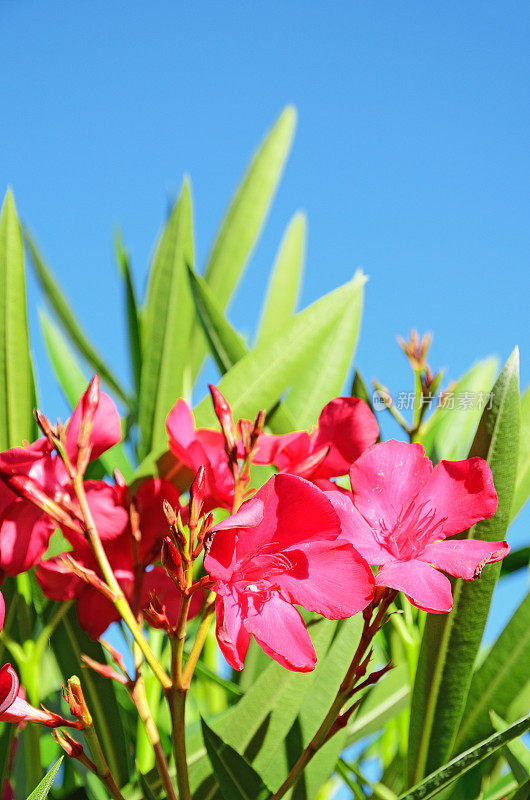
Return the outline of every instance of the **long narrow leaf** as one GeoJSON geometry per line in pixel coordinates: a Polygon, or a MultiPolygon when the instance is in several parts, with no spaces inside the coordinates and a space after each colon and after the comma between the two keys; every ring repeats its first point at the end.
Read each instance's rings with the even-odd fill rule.
{"type": "Polygon", "coordinates": [[[272,334],[291,317],[295,310],[298,298],[304,261],[306,234],[306,216],[299,211],[291,221],[282,239],[278,253],[272,270],[257,336],[256,343],[260,343],[272,334]]]}
{"type": "Polygon", "coordinates": [[[50,304],[66,333],[79,352],[91,367],[99,374],[101,378],[125,403],[130,404],[127,394],[88,339],[74,315],[66,299],[44,261],[34,241],[29,232],[25,230],[24,235],[35,273],[50,304]]]}
{"type": "Polygon", "coordinates": [[[265,800],[271,793],[260,777],[244,757],[226,743],[208,727],[204,720],[201,719],[204,742],[219,786],[224,800],[265,800]]]}
{"type": "Polygon", "coordinates": [[[511,515],[512,521],[517,515],[530,495],[530,388],[528,388],[521,398],[521,430],[519,442],[519,453],[516,484],[511,515]]]}
{"type": "Polygon", "coordinates": [[[129,257],[124,247],[120,236],[116,233],[115,243],[116,258],[120,274],[124,283],[128,328],[129,348],[133,378],[137,396],[140,392],[142,357],[141,326],[140,311],[137,301],[129,261],[129,257]]]}
{"type": "MultiPolygon", "coordinates": [[[[446,761],[452,750],[464,708],[471,680],[473,665],[480,645],[491,601],[492,592],[500,571],[500,563],[486,566],[479,580],[468,583],[461,580],[453,581],[453,611],[446,615],[429,615],[425,624],[412,699],[409,739],[408,770],[409,785],[416,783],[426,774],[433,771],[446,761]]],[[[467,532],[468,537],[492,541],[504,540],[508,525],[515,481],[519,422],[518,352],[514,351],[493,387],[493,404],[484,410],[470,453],[485,458],[490,465],[499,501],[498,509],[494,517],[480,522],[467,532]]]]}
{"type": "Polygon", "coordinates": [[[61,756],[54,766],[50,769],[38,785],[29,796],[26,800],[45,800],[47,797],[50,791],[61,766],[64,756],[61,756]]]}

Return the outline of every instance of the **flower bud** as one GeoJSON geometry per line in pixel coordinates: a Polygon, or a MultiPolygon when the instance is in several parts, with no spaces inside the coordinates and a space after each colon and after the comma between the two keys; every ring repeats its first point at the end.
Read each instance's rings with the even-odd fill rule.
{"type": "Polygon", "coordinates": [[[79,720],[83,727],[89,727],[93,721],[85,700],[79,678],[74,675],[68,680],[66,692],[66,699],[69,705],[71,714],[79,720]]]}
{"type": "Polygon", "coordinates": [[[169,576],[180,590],[184,591],[186,588],[186,584],[181,557],[175,545],[169,536],[166,536],[162,542],[161,551],[161,563],[169,576]]]}
{"type": "Polygon", "coordinates": [[[219,421],[223,435],[225,439],[225,448],[230,460],[235,462],[237,459],[237,437],[230,407],[223,395],[213,384],[209,384],[209,388],[212,396],[213,404],[215,413],[219,421]]]}
{"type": "Polygon", "coordinates": [[[201,465],[196,474],[190,489],[189,516],[190,518],[189,523],[190,527],[196,527],[199,521],[204,503],[205,487],[205,471],[204,466],[201,465]]]}

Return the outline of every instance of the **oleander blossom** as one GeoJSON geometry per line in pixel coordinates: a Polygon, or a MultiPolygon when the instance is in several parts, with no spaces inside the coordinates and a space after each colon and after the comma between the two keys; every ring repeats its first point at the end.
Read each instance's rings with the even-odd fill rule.
{"type": "Polygon", "coordinates": [[[440,461],[434,468],[421,445],[392,440],[372,446],[350,468],[351,496],[334,490],[327,493],[341,519],[344,534],[371,565],[380,566],[374,582],[379,586],[389,587],[403,592],[412,604],[424,610],[435,613],[448,613],[453,605],[450,580],[438,570],[469,581],[478,576],[484,565],[501,560],[511,550],[506,542],[491,542],[474,539],[450,539],[480,521],[493,516],[497,508],[497,498],[490,469],[485,459],[474,457],[460,461],[440,461]]]}
{"type": "Polygon", "coordinates": [[[316,664],[316,655],[307,630],[295,604],[330,619],[347,618],[365,608],[373,597],[374,579],[369,566],[350,543],[340,539],[341,531],[340,519],[326,495],[313,484],[300,477],[281,474],[273,477],[236,513],[213,528],[214,536],[203,566],[215,582],[216,600],[216,632],[219,645],[228,663],[237,670],[241,670],[252,635],[265,652],[286,668],[296,671],[311,671],[316,664]]]}

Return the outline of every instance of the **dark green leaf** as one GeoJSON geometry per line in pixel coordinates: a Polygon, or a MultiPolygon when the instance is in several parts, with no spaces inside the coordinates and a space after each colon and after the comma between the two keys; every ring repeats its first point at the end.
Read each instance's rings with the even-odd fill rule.
{"type": "Polygon", "coordinates": [[[27,230],[25,233],[25,240],[29,251],[36,275],[51,306],[69,338],[86,361],[99,375],[102,380],[128,405],[130,401],[126,393],[103,360],[96,351],[81,328],[60,288],[56,284],[55,280],[40,254],[34,241],[27,230]]]}
{"type": "Polygon", "coordinates": [[[511,796],[510,800],[530,800],[530,778],[522,785],[518,789],[513,796],[511,796]]]}
{"type": "Polygon", "coordinates": [[[177,399],[187,393],[185,370],[193,318],[193,302],[190,291],[187,266],[193,266],[192,204],[189,182],[185,179],[181,192],[162,235],[155,253],[149,284],[145,323],[145,346],[142,365],[141,386],[139,402],[139,424],[141,435],[141,453],[143,458],[153,450],[162,449],[167,439],[165,428],[166,416],[177,399]]]}
{"type": "Polygon", "coordinates": [[[0,450],[22,445],[23,440],[32,440],[34,427],[32,417],[34,390],[33,374],[30,357],[27,319],[22,235],[11,191],[9,189],[3,202],[0,219],[0,450]]]}
{"type": "Polygon", "coordinates": [[[139,771],[139,781],[143,796],[143,800],[158,800],[157,796],[152,790],[145,776],[139,771]]]}
{"type": "Polygon", "coordinates": [[[512,520],[516,517],[530,495],[530,388],[522,395],[520,408],[521,416],[521,424],[519,444],[519,453],[516,484],[511,515],[512,520]]]}
{"type": "MultiPolygon", "coordinates": [[[[451,754],[464,708],[472,676],[473,665],[479,649],[491,601],[492,592],[500,571],[500,563],[486,565],[479,580],[467,583],[462,580],[453,580],[454,607],[449,615],[428,615],[424,630],[413,693],[409,738],[408,773],[409,785],[416,783],[427,773],[436,770],[451,754]]],[[[515,481],[519,425],[518,352],[514,351],[493,387],[493,402],[491,408],[485,407],[469,456],[481,456],[487,460],[491,468],[499,502],[498,509],[494,517],[480,522],[465,534],[470,538],[497,541],[504,539],[508,525],[515,481]]]]}
{"type": "Polygon", "coordinates": [[[306,218],[304,214],[299,212],[292,219],[284,235],[272,270],[266,297],[264,304],[258,332],[255,343],[259,343],[275,333],[294,313],[298,298],[303,267],[305,250],[306,228],[306,218]]]}
{"type": "Polygon", "coordinates": [[[521,569],[527,569],[530,562],[530,546],[513,550],[503,559],[501,569],[501,577],[512,573],[521,569]]]}
{"type": "Polygon", "coordinates": [[[223,742],[221,738],[211,730],[204,720],[201,720],[204,743],[219,786],[224,800],[266,800],[270,795],[270,791],[259,776],[246,759],[230,746],[223,742]]]}
{"type": "Polygon", "coordinates": [[[434,796],[485,759],[495,753],[507,743],[526,732],[530,727],[530,714],[499,733],[496,733],[453,759],[442,767],[429,775],[422,781],[406,792],[401,796],[399,800],[427,800],[434,796]]]}
{"type": "MultiPolygon", "coordinates": [[[[503,753],[515,777],[519,783],[522,783],[530,778],[530,752],[521,739],[515,739],[505,745],[503,753]]],[[[504,731],[510,726],[505,720],[493,711],[490,711],[490,717],[492,725],[495,731],[504,731]]]]}
{"type": "Polygon", "coordinates": [[[45,800],[47,797],[52,787],[54,781],[57,775],[64,757],[65,756],[61,756],[55,765],[47,773],[39,784],[28,797],[27,800],[45,800]]]}
{"type": "Polygon", "coordinates": [[[139,395],[141,378],[142,358],[141,325],[140,312],[137,301],[130,266],[128,254],[125,250],[120,236],[116,233],[115,240],[115,248],[118,267],[124,282],[125,298],[127,313],[129,347],[132,372],[136,394],[139,395]]]}

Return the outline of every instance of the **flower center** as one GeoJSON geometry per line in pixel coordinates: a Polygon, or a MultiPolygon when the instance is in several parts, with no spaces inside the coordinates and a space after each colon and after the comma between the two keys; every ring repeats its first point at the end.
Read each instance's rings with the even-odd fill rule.
{"type": "Polygon", "coordinates": [[[377,541],[396,558],[400,560],[407,560],[422,553],[426,545],[440,536],[442,527],[447,517],[436,518],[437,514],[436,509],[426,510],[427,502],[417,505],[413,501],[406,509],[402,507],[395,523],[390,529],[384,519],[380,519],[380,530],[376,534],[377,541]]]}

